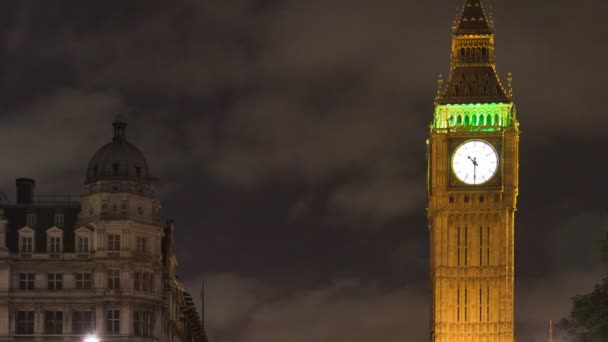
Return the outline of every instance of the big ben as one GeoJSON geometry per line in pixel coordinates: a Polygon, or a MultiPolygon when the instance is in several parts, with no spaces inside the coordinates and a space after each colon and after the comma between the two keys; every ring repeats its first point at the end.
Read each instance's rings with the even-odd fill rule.
{"type": "Polygon", "coordinates": [[[445,85],[441,82],[435,101],[435,110],[427,144],[428,172],[428,214],[430,234],[432,299],[431,316],[431,342],[511,342],[515,341],[514,326],[514,220],[518,190],[519,126],[515,112],[511,89],[502,84],[496,70],[493,23],[486,14],[480,0],[465,0],[464,6],[453,28],[450,74],[445,85]]]}

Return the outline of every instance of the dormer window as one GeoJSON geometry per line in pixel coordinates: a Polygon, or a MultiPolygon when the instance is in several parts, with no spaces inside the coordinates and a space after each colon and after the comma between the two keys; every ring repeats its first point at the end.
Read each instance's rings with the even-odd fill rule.
{"type": "Polygon", "coordinates": [[[59,237],[50,237],[49,240],[49,253],[60,253],[61,251],[61,238],[59,237]]]}
{"type": "Polygon", "coordinates": [[[83,253],[88,253],[89,251],[89,238],[86,236],[80,236],[79,235],[77,244],[78,252],[83,253]]]}
{"type": "Polygon", "coordinates": [[[35,227],[37,223],[37,214],[35,213],[28,213],[26,217],[26,225],[29,227],[35,227]]]}
{"type": "Polygon", "coordinates": [[[65,217],[63,213],[56,213],[55,216],[55,226],[59,227],[63,227],[64,225],[64,219],[65,217]]]}
{"type": "Polygon", "coordinates": [[[88,258],[88,254],[92,246],[91,245],[92,231],[85,227],[81,227],[75,230],[75,246],[77,257],[83,259],[88,258]]]}
{"type": "Polygon", "coordinates": [[[18,231],[19,237],[19,251],[22,257],[31,257],[31,253],[35,252],[35,234],[34,230],[28,227],[24,227],[18,231]]]}
{"type": "Polygon", "coordinates": [[[51,227],[47,232],[47,252],[53,255],[53,257],[58,257],[58,255],[55,255],[62,252],[62,245],[63,231],[56,227],[51,227]]]}
{"type": "Polygon", "coordinates": [[[20,247],[20,252],[25,253],[32,253],[33,251],[33,237],[29,236],[23,236],[22,238],[21,236],[20,247]]]}

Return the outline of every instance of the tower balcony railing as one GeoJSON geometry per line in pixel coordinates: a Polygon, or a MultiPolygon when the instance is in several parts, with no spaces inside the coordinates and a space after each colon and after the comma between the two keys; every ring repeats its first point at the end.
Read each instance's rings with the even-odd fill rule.
{"type": "Polygon", "coordinates": [[[11,254],[11,258],[15,259],[40,261],[45,260],[87,260],[91,258],[91,252],[68,252],[70,253],[62,252],[40,252],[42,253],[34,252],[20,252],[11,254]]]}

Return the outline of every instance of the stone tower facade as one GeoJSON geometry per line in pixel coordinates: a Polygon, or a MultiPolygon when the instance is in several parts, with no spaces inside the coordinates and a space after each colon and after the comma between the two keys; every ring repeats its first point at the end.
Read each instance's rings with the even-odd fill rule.
{"type": "Polygon", "coordinates": [[[431,248],[431,274],[432,292],[431,323],[431,342],[514,342],[514,217],[518,192],[519,125],[517,120],[510,87],[504,87],[496,71],[493,24],[485,12],[481,0],[466,0],[462,12],[454,26],[450,74],[445,85],[440,78],[433,120],[430,127],[430,137],[427,142],[428,174],[428,214],[431,248]]]}

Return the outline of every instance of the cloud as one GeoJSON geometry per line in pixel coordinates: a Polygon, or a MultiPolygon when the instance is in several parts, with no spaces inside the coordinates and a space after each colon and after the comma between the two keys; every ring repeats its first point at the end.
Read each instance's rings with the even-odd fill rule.
{"type": "Polygon", "coordinates": [[[373,284],[364,284],[356,280],[336,280],[330,284],[310,289],[280,290],[259,280],[231,275],[215,275],[206,278],[207,290],[207,322],[215,341],[271,342],[276,341],[370,341],[382,336],[384,341],[422,340],[428,337],[428,333],[419,327],[426,326],[428,307],[425,295],[417,290],[407,287],[388,290],[380,288],[373,284]]]}
{"type": "Polygon", "coordinates": [[[123,105],[121,97],[112,92],[89,92],[73,89],[61,89],[9,114],[0,127],[0,146],[4,146],[3,157],[6,161],[0,172],[0,179],[3,179],[3,188],[11,191],[14,187],[12,180],[17,177],[31,177],[41,180],[39,188],[46,193],[66,194],[65,188],[72,189],[78,188],[82,183],[89,160],[98,147],[110,140],[112,129],[110,124],[114,115],[120,111],[123,105]],[[66,172],[72,177],[65,177],[66,172]],[[100,128],[100,122],[105,129],[100,128]]]}

